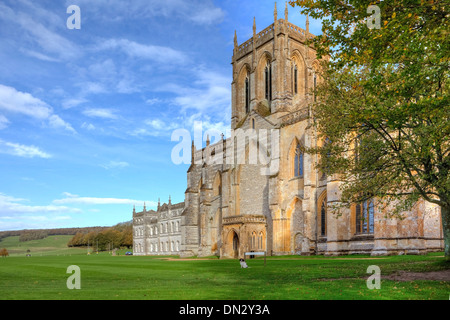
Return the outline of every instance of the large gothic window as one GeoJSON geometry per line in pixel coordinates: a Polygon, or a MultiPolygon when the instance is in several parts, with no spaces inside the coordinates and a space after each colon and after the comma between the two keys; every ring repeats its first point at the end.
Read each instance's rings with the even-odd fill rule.
{"type": "Polygon", "coordinates": [[[356,234],[373,234],[374,230],[374,202],[372,198],[361,203],[356,204],[355,209],[355,216],[356,234]]]}
{"type": "Polygon", "coordinates": [[[265,88],[265,99],[270,102],[272,99],[272,68],[270,62],[267,62],[267,64],[264,70],[265,88]]]}
{"type": "Polygon", "coordinates": [[[298,143],[295,149],[294,164],[294,176],[297,177],[302,177],[303,175],[303,153],[299,144],[298,143]]]}

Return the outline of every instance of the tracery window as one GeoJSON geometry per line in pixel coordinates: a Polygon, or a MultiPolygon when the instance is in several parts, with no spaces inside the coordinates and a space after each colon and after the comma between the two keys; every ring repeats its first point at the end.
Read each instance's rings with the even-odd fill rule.
{"type": "Polygon", "coordinates": [[[373,234],[374,230],[374,203],[373,199],[369,199],[364,201],[361,203],[356,204],[355,209],[355,216],[356,234],[373,234]]]}
{"type": "Polygon", "coordinates": [[[303,153],[299,144],[298,143],[295,149],[294,162],[294,176],[297,177],[302,177],[303,175],[303,153]]]}
{"type": "Polygon", "coordinates": [[[263,249],[263,232],[260,232],[258,236],[258,249],[261,250],[263,249]]]}
{"type": "Polygon", "coordinates": [[[256,233],[257,232],[253,231],[251,237],[251,247],[252,249],[256,249],[256,241],[257,241],[256,237],[256,233]]]}

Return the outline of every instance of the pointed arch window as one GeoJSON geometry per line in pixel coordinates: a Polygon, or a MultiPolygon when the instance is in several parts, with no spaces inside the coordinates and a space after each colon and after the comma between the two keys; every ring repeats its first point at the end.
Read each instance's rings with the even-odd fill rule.
{"type": "Polygon", "coordinates": [[[258,249],[261,250],[263,249],[263,232],[259,232],[258,239],[258,249]]]}
{"type": "Polygon", "coordinates": [[[293,64],[292,74],[293,80],[292,84],[293,86],[293,90],[292,90],[294,95],[297,95],[298,93],[298,68],[296,63],[293,64]]]}
{"type": "Polygon", "coordinates": [[[321,236],[326,236],[326,224],[327,206],[327,201],[326,197],[322,200],[320,213],[321,219],[321,236]]]}
{"type": "Polygon", "coordinates": [[[301,147],[299,143],[298,142],[295,149],[294,162],[294,176],[297,177],[303,177],[303,153],[301,149],[301,147]]]}
{"type": "Polygon", "coordinates": [[[245,80],[245,107],[246,113],[249,113],[250,109],[250,80],[248,76],[247,76],[245,80]]]}
{"type": "Polygon", "coordinates": [[[356,234],[374,234],[374,199],[369,199],[359,203],[357,203],[355,207],[355,216],[356,234]]]}
{"type": "Polygon", "coordinates": [[[270,102],[272,99],[272,70],[271,63],[268,61],[266,66],[264,70],[265,88],[265,99],[270,102]]]}
{"type": "Polygon", "coordinates": [[[256,249],[256,233],[257,232],[253,231],[251,237],[251,247],[252,249],[256,249]]]}
{"type": "Polygon", "coordinates": [[[317,81],[317,77],[315,72],[314,74],[314,79],[313,77],[314,84],[313,82],[314,90],[314,102],[316,102],[316,95],[317,81]]]}
{"type": "Polygon", "coordinates": [[[214,179],[213,184],[213,196],[217,196],[222,194],[222,185],[221,176],[220,172],[217,172],[214,179]]]}

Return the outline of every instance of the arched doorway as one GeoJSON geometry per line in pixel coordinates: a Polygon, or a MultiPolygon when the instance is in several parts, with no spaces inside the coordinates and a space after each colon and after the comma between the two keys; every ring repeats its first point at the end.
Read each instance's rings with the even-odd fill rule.
{"type": "Polygon", "coordinates": [[[238,258],[239,256],[239,238],[237,234],[233,230],[233,234],[232,249],[233,249],[232,254],[233,258],[238,258]]]}

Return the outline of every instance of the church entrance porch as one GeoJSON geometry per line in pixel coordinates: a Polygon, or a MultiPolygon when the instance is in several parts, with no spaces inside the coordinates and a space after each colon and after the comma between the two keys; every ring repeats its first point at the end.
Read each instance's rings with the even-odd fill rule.
{"type": "Polygon", "coordinates": [[[243,255],[243,250],[241,250],[241,244],[239,232],[239,226],[227,226],[223,232],[223,245],[220,251],[220,258],[231,258],[236,259],[240,258],[241,251],[243,255]]]}
{"type": "Polygon", "coordinates": [[[223,228],[222,235],[223,245],[220,251],[220,256],[223,258],[244,258],[244,253],[252,251],[263,251],[267,250],[266,237],[266,218],[262,215],[239,215],[235,216],[225,217],[222,222],[223,228]]]}

